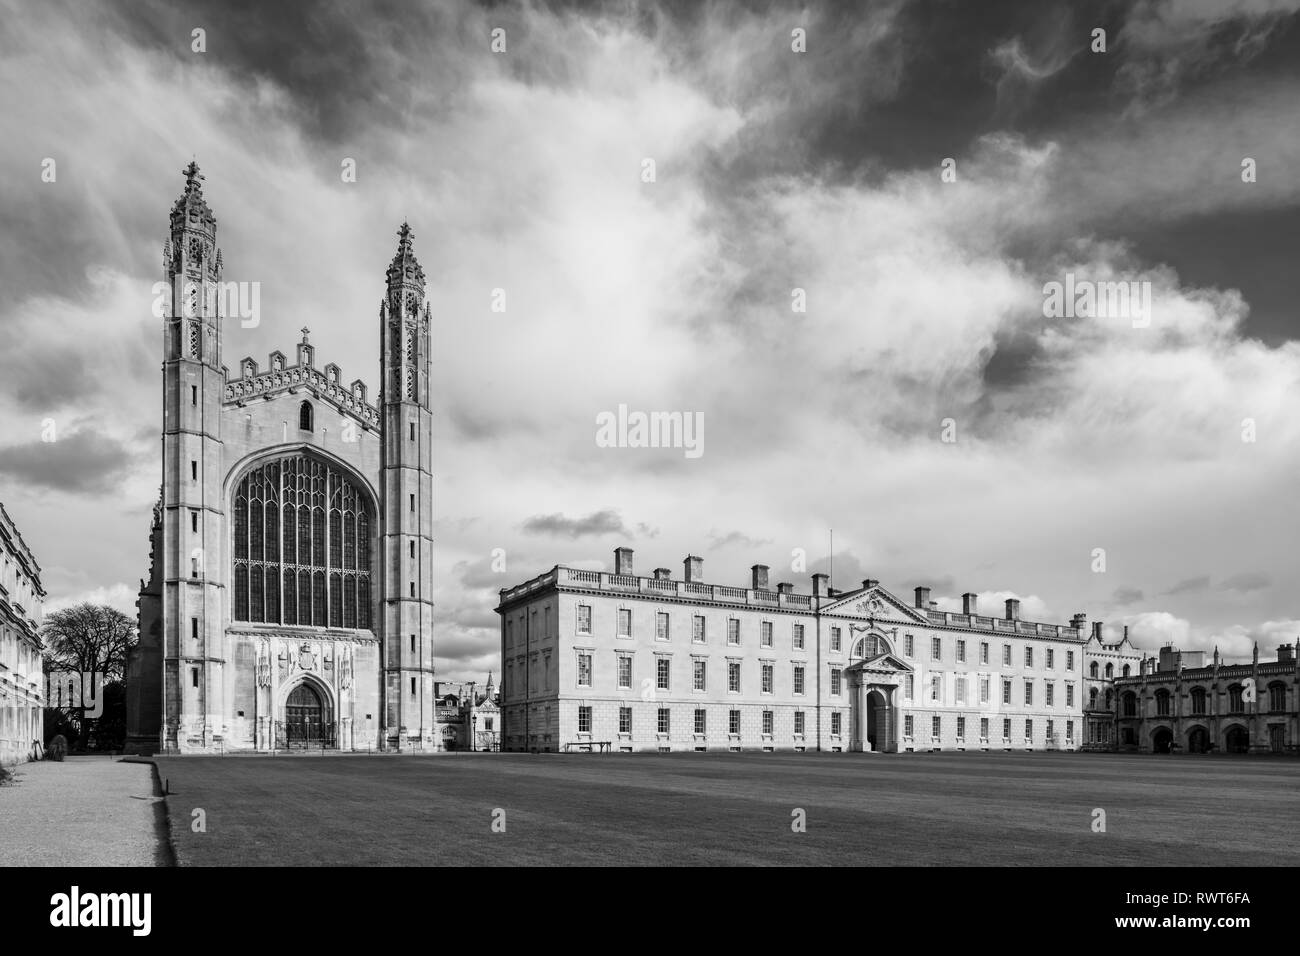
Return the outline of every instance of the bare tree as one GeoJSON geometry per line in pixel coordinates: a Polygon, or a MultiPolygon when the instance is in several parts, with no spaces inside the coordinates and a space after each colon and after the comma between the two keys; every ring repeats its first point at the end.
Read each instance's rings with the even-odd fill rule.
{"type": "MultiPolygon", "coordinates": [[[[135,624],[123,613],[109,606],[82,603],[72,607],[51,612],[47,615],[40,634],[47,650],[44,667],[46,673],[63,670],[97,675],[96,682],[102,679],[105,685],[124,680],[128,653],[136,641],[135,624]]],[[[76,726],[79,738],[76,749],[85,750],[90,730],[89,723],[77,708],[49,708],[58,710],[64,723],[76,726]]]]}

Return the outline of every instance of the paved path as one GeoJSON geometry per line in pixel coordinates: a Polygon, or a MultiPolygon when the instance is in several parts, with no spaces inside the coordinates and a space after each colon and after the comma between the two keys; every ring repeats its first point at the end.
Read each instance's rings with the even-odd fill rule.
{"type": "Polygon", "coordinates": [[[44,761],[17,765],[15,782],[0,787],[0,866],[154,866],[161,860],[157,828],[152,765],[121,762],[108,757],[71,757],[62,762],[44,761]]]}

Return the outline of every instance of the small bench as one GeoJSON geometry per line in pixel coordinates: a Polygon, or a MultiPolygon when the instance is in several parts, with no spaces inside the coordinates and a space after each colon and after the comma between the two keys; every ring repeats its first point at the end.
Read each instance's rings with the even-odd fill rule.
{"type": "Polygon", "coordinates": [[[563,752],[569,753],[578,752],[596,752],[593,750],[597,747],[599,752],[606,753],[612,752],[612,741],[574,741],[563,744],[563,752]]]}

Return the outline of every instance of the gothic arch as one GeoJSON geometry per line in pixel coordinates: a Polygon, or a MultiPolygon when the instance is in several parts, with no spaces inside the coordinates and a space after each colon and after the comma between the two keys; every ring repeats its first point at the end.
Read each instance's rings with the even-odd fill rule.
{"type": "Polygon", "coordinates": [[[300,446],[285,450],[265,450],[229,472],[226,503],[230,571],[228,612],[230,621],[254,624],[376,630],[380,562],[378,501],[365,481],[349,466],[313,448],[300,446]]]}
{"type": "MultiPolygon", "coordinates": [[[[283,719],[284,708],[291,693],[300,685],[306,684],[318,694],[326,711],[326,717],[331,722],[336,722],[339,714],[337,697],[330,686],[314,673],[303,673],[279,685],[275,706],[276,719],[283,719]]],[[[291,653],[296,652],[296,644],[289,649],[291,653]]]]}

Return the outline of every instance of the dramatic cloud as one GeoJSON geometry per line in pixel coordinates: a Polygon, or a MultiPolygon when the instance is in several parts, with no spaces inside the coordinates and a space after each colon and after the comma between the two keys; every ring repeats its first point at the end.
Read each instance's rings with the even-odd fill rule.
{"type": "Polygon", "coordinates": [[[561,536],[574,539],[586,536],[600,536],[616,534],[628,536],[630,534],[616,510],[607,509],[598,511],[584,517],[571,518],[559,513],[535,516],[525,521],[521,529],[528,534],[561,536]]]}

